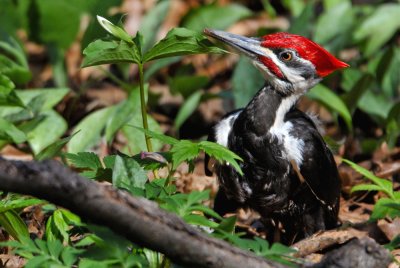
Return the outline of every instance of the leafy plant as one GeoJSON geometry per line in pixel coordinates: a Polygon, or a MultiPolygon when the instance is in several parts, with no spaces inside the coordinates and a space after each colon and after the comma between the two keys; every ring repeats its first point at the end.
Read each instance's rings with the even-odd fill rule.
{"type": "Polygon", "coordinates": [[[373,211],[371,215],[371,220],[376,220],[388,217],[394,218],[395,217],[400,217],[400,192],[393,190],[393,183],[388,180],[378,177],[369,171],[348,160],[343,159],[343,163],[344,162],[352,167],[356,171],[372,182],[372,184],[363,184],[357,185],[352,188],[352,192],[357,191],[379,191],[385,194],[387,197],[380,198],[375,204],[373,211]]]}

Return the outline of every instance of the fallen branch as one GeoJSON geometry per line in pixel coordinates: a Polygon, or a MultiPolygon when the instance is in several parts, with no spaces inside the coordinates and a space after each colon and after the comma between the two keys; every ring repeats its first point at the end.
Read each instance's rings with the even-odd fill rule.
{"type": "Polygon", "coordinates": [[[93,181],[83,178],[55,161],[33,162],[9,161],[0,157],[0,190],[30,195],[46,200],[70,210],[88,221],[101,225],[107,226],[115,232],[125,237],[134,243],[148,248],[163,253],[176,263],[192,267],[286,267],[280,264],[272,262],[232,246],[224,241],[209,237],[188,225],[175,215],[160,209],[157,204],[146,199],[137,197],[133,197],[125,192],[117,190],[109,186],[101,185],[93,181]]]}
{"type": "Polygon", "coordinates": [[[313,253],[319,252],[330,247],[335,245],[342,244],[354,238],[362,238],[367,236],[367,233],[351,228],[349,228],[344,230],[338,229],[320,232],[319,232],[296,243],[290,246],[298,251],[294,255],[294,257],[304,257],[309,255],[313,253]]]}

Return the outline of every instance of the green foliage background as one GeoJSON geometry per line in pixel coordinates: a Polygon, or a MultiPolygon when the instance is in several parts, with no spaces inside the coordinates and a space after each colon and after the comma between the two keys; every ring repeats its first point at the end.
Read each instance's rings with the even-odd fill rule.
{"type": "MultiPolygon", "coordinates": [[[[197,143],[164,136],[157,121],[148,114],[148,130],[143,130],[141,105],[146,102],[150,111],[157,103],[157,99],[148,92],[154,78],[161,69],[175,64],[179,69],[169,76],[166,82],[173,94],[182,96],[185,101],[174,120],[174,128],[178,130],[196,110],[199,104],[215,97],[233,101],[236,108],[245,106],[264,81],[248,60],[241,58],[232,71],[231,82],[232,90],[224,94],[212,94],[206,90],[213,82],[213,77],[195,75],[193,67],[182,63],[184,55],[204,53],[222,53],[200,33],[206,27],[225,30],[240,20],[261,16],[271,20],[281,15],[289,20],[289,29],[258,28],[258,35],[284,30],[309,37],[349,63],[351,67],[330,76],[308,93],[307,97],[317,101],[331,112],[342,132],[355,136],[360,141],[363,153],[370,153],[384,142],[393,147],[399,145],[400,125],[400,49],[399,45],[400,5],[399,1],[378,1],[356,4],[349,0],[280,1],[279,6],[273,1],[263,0],[255,7],[253,1],[232,1],[222,7],[217,0],[191,8],[183,17],[178,28],[174,29],[160,42],[156,42],[158,30],[171,6],[168,0],[159,1],[143,18],[139,34],[132,38],[122,31],[120,35],[108,36],[95,17],[99,15],[120,26],[124,14],[117,13],[110,16],[110,9],[121,6],[122,0],[85,1],[73,0],[0,0],[0,149],[10,143],[40,160],[60,156],[66,164],[81,169],[82,175],[90,179],[107,180],[117,187],[158,202],[160,206],[179,215],[190,224],[212,228],[214,235],[262,256],[288,262],[291,250],[278,244],[270,246],[262,239],[246,240],[234,233],[235,218],[222,219],[202,202],[210,198],[208,192],[177,193],[173,183],[173,174],[180,163],[187,162],[191,168],[200,151],[232,164],[240,170],[240,158],[225,149],[203,141],[197,143]],[[115,105],[92,111],[76,123],[69,122],[57,109],[57,105],[72,94],[78,101],[90,83],[77,86],[70,82],[65,63],[66,54],[74,42],[78,42],[84,52],[83,67],[113,62],[123,75],[119,78],[103,67],[107,77],[127,92],[127,99],[115,105]],[[31,88],[34,80],[24,46],[28,40],[44,46],[53,71],[52,86],[43,88],[31,88]],[[134,157],[121,154],[108,156],[102,159],[91,151],[104,142],[111,147],[118,132],[128,140],[121,151],[134,157]],[[382,130],[380,137],[368,136],[359,129],[359,123],[352,120],[360,112],[382,130]],[[148,149],[143,132],[152,137],[153,151],[159,151],[163,143],[174,145],[170,151],[162,153],[148,153],[144,158],[137,154],[148,149]],[[143,83],[131,78],[126,63],[140,64],[144,68],[143,83]],[[147,171],[168,168],[168,177],[148,182],[147,171]],[[84,19],[88,20],[88,26],[82,30],[81,24],[84,19]]],[[[161,254],[134,245],[106,229],[85,224],[76,215],[48,204],[42,208],[48,219],[44,236],[30,241],[27,227],[20,215],[22,208],[45,203],[40,200],[5,193],[0,204],[0,225],[16,240],[3,243],[15,248],[15,253],[27,259],[27,267],[46,266],[69,267],[73,264],[83,267],[139,266],[164,267],[167,263],[161,254]]],[[[347,162],[375,184],[367,186],[359,185],[354,190],[377,190],[387,194],[376,204],[371,221],[387,216],[395,217],[399,215],[399,198],[391,186],[349,162],[347,162]]]]}

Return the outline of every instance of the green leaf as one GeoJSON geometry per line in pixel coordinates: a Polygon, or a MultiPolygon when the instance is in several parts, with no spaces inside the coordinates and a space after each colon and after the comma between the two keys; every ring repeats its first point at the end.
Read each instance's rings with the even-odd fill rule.
{"type": "Polygon", "coordinates": [[[358,108],[370,115],[376,117],[380,123],[384,122],[388,115],[392,106],[391,100],[390,100],[381,93],[375,93],[371,91],[366,91],[360,99],[358,103],[358,108]]]}
{"type": "Polygon", "coordinates": [[[144,186],[148,179],[146,173],[143,169],[134,159],[126,157],[116,156],[113,171],[113,178],[112,176],[113,185],[120,188],[124,188],[130,191],[134,187],[144,189],[144,186]]]}
{"type": "Polygon", "coordinates": [[[38,154],[34,158],[38,161],[43,161],[43,160],[52,158],[55,156],[59,155],[64,146],[74,137],[74,135],[78,133],[78,131],[70,136],[56,141],[51,144],[44,149],[38,154]]]}
{"type": "Polygon", "coordinates": [[[2,118],[0,118],[0,138],[2,139],[9,140],[17,144],[24,143],[27,139],[27,138],[24,132],[19,129],[13,124],[7,121],[2,118]]]}
{"type": "Polygon", "coordinates": [[[97,170],[99,168],[103,168],[103,166],[99,158],[95,153],[91,152],[78,152],[77,154],[67,153],[63,155],[69,160],[70,164],[71,164],[77,168],[88,168],[93,170],[97,170]]]}
{"type": "Polygon", "coordinates": [[[147,52],[144,56],[144,62],[146,62],[157,59],[175,56],[206,53],[220,53],[225,52],[219,48],[214,46],[208,39],[201,34],[184,28],[175,28],[168,32],[167,36],[159,42],[147,52]]]}
{"type": "Polygon", "coordinates": [[[236,170],[239,174],[243,175],[243,173],[239,165],[236,160],[238,160],[243,161],[241,157],[236,154],[225,147],[219,144],[207,141],[203,141],[198,144],[200,149],[204,151],[205,153],[214,158],[221,163],[226,162],[228,162],[225,164],[231,164],[236,170]]]}
{"type": "Polygon", "coordinates": [[[15,83],[19,85],[22,85],[28,82],[32,77],[27,61],[25,54],[22,48],[18,42],[14,39],[10,37],[6,37],[4,41],[0,41],[0,69],[2,74],[8,77],[15,83]]]}
{"type": "Polygon", "coordinates": [[[205,28],[211,28],[224,30],[239,20],[252,15],[251,11],[245,7],[241,5],[236,4],[232,4],[221,6],[213,4],[209,5],[203,5],[191,11],[184,19],[183,26],[192,30],[201,31],[205,28]]]}
{"type": "Polygon", "coordinates": [[[321,84],[318,84],[318,85],[311,89],[307,94],[308,97],[312,99],[316,100],[321,103],[328,108],[338,113],[344,120],[348,129],[352,131],[352,118],[350,113],[347,107],[343,101],[335,94],[328,88],[321,84]]]}
{"type": "Polygon", "coordinates": [[[187,99],[179,110],[177,115],[175,119],[175,123],[174,124],[176,129],[179,129],[181,126],[190,116],[197,108],[200,102],[203,92],[199,91],[194,93],[187,99]]]}
{"type": "Polygon", "coordinates": [[[107,123],[109,119],[114,113],[116,109],[116,106],[111,106],[97,111],[90,114],[86,117],[74,128],[73,133],[79,131],[70,141],[68,145],[68,152],[75,153],[85,151],[89,149],[98,143],[102,135],[103,130],[107,123]]]}
{"type": "Polygon", "coordinates": [[[216,229],[216,230],[221,231],[223,231],[229,233],[234,233],[236,221],[237,220],[236,216],[230,216],[232,217],[224,218],[216,229]]]}
{"type": "Polygon", "coordinates": [[[37,17],[31,17],[30,32],[31,38],[42,43],[50,44],[54,44],[58,47],[66,49],[70,46],[75,39],[79,30],[80,22],[80,15],[82,11],[77,4],[78,0],[71,3],[71,0],[60,0],[56,1],[46,0],[35,0],[30,7],[31,10],[35,10],[35,12],[31,11],[29,15],[37,17]]]}
{"type": "Polygon", "coordinates": [[[354,75],[354,71],[350,73],[353,74],[353,78],[359,76],[360,76],[359,79],[354,82],[350,82],[353,84],[348,92],[347,92],[341,97],[344,102],[348,108],[352,111],[353,111],[357,108],[357,104],[361,101],[360,100],[367,90],[368,91],[370,88],[370,86],[373,82],[374,78],[373,76],[369,74],[359,75],[354,75]]]}
{"type": "MultiPolygon", "coordinates": [[[[131,127],[134,126],[143,126],[142,117],[140,113],[136,113],[127,124],[123,126],[122,131],[124,135],[128,141],[127,145],[123,151],[127,154],[136,154],[142,151],[147,151],[147,148],[144,136],[142,131],[131,127]]],[[[161,128],[157,121],[149,115],[147,116],[149,128],[152,132],[157,133],[161,132],[161,128]]],[[[157,151],[161,149],[162,145],[161,141],[156,140],[152,142],[153,146],[153,150],[157,151]]]]}
{"type": "Polygon", "coordinates": [[[389,217],[394,219],[396,217],[400,217],[400,210],[391,207],[394,201],[392,199],[386,198],[380,198],[375,204],[373,211],[370,217],[370,220],[374,221],[379,219],[383,219],[384,218],[389,217]]]}
{"type": "Polygon", "coordinates": [[[387,139],[386,139],[390,147],[392,148],[395,146],[397,139],[400,135],[400,103],[397,103],[392,107],[386,120],[386,131],[387,139]]]}
{"type": "Polygon", "coordinates": [[[240,108],[245,107],[253,97],[257,91],[261,89],[265,82],[265,80],[262,75],[252,64],[247,58],[241,57],[233,72],[232,84],[234,100],[235,100],[235,107],[240,108]]]}
{"type": "Polygon", "coordinates": [[[38,199],[31,198],[27,199],[20,198],[13,200],[4,200],[0,201],[0,213],[2,213],[11,210],[16,210],[30,206],[37,205],[44,203],[46,202],[38,199]]]}
{"type": "Polygon", "coordinates": [[[192,214],[190,215],[185,215],[183,218],[183,220],[187,222],[189,224],[203,226],[208,227],[215,228],[219,225],[217,223],[212,221],[201,215],[192,214]]]}
{"type": "Polygon", "coordinates": [[[194,143],[187,140],[180,140],[178,143],[174,144],[173,148],[171,149],[173,165],[173,169],[177,169],[178,165],[185,161],[190,161],[197,157],[200,151],[199,147],[194,143]]]}
{"type": "Polygon", "coordinates": [[[393,37],[396,32],[400,27],[400,20],[394,18],[400,18],[400,5],[397,3],[387,3],[379,5],[369,17],[361,23],[361,24],[353,33],[354,39],[357,41],[368,40],[365,49],[365,55],[370,56],[383,46],[387,41],[393,37]]]}
{"type": "Polygon", "coordinates": [[[364,168],[346,159],[342,159],[342,161],[350,166],[357,172],[364,176],[371,181],[380,188],[380,190],[390,197],[390,198],[395,199],[393,191],[393,184],[389,181],[378,177],[371,172],[364,168]]]}
{"type": "Polygon", "coordinates": [[[354,17],[353,12],[350,1],[342,1],[342,2],[329,9],[320,16],[318,18],[315,30],[314,37],[314,41],[318,43],[325,44],[335,38],[344,33],[352,27],[354,17]]]}
{"type": "Polygon", "coordinates": [[[134,126],[130,126],[144,133],[153,138],[157,139],[166,144],[170,144],[173,145],[179,143],[180,141],[172,137],[159,133],[158,133],[148,130],[138,127],[134,126]]]}
{"type": "Polygon", "coordinates": [[[97,19],[100,25],[109,33],[115,37],[124,41],[132,45],[134,44],[132,40],[132,37],[123,29],[115,25],[108,20],[101,16],[97,15],[97,19]]]}
{"type": "Polygon", "coordinates": [[[122,40],[118,41],[110,41],[96,40],[88,45],[83,51],[84,59],[81,67],[85,67],[104,64],[118,63],[127,62],[136,63],[140,63],[141,59],[140,53],[138,49],[134,43],[128,43],[122,40]]]}
{"type": "Polygon", "coordinates": [[[145,51],[150,48],[153,44],[159,29],[163,21],[166,16],[171,5],[169,1],[160,1],[151,9],[148,12],[141,22],[140,32],[145,33],[143,43],[143,47],[145,51]]]}
{"type": "Polygon", "coordinates": [[[135,113],[139,113],[138,108],[134,107],[135,103],[132,102],[130,98],[127,100],[123,101],[117,105],[116,104],[116,109],[115,114],[111,117],[106,126],[105,131],[106,142],[111,142],[115,135],[118,130],[122,128],[125,124],[129,122],[134,115],[135,113]]]}
{"type": "Polygon", "coordinates": [[[23,238],[29,238],[29,234],[28,229],[26,225],[19,215],[13,210],[9,210],[2,213],[0,213],[0,224],[6,231],[8,233],[14,238],[19,240],[23,238]]]}
{"type": "MultiPolygon", "coordinates": [[[[16,94],[14,90],[15,86],[13,82],[6,76],[0,73],[0,106],[16,106],[23,107],[24,109],[25,106],[22,101],[16,94]]],[[[0,69],[1,71],[1,66],[0,69]]]]}
{"type": "Polygon", "coordinates": [[[47,111],[42,113],[45,118],[35,125],[33,129],[27,131],[26,133],[28,140],[30,146],[35,155],[40,153],[43,149],[49,146],[60,138],[64,134],[67,129],[67,124],[63,117],[62,118],[59,114],[52,110],[47,111]]]}

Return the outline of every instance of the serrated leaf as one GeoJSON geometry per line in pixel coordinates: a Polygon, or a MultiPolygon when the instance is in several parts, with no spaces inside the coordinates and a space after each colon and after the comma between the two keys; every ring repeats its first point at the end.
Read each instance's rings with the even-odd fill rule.
{"type": "Polygon", "coordinates": [[[178,143],[174,144],[173,148],[171,149],[173,165],[173,169],[176,169],[182,162],[187,161],[187,162],[192,160],[197,157],[200,151],[200,149],[197,144],[194,143],[187,140],[180,140],[178,143]]]}
{"type": "Polygon", "coordinates": [[[310,98],[318,101],[331,110],[337,112],[344,120],[348,129],[352,132],[352,118],[350,113],[347,107],[343,101],[335,94],[328,88],[321,84],[318,84],[318,85],[311,89],[306,95],[310,98]]]}
{"type": "Polygon", "coordinates": [[[140,63],[141,59],[140,53],[138,49],[135,44],[130,44],[122,40],[118,41],[110,41],[96,40],[88,45],[83,51],[84,59],[81,68],[92,66],[104,64],[120,63],[125,62],[136,63],[140,63]]]}
{"type": "Polygon", "coordinates": [[[199,145],[200,149],[204,151],[205,153],[214,158],[221,163],[225,161],[233,166],[239,174],[243,175],[243,173],[240,167],[240,166],[236,160],[238,160],[243,161],[241,157],[236,154],[225,147],[219,144],[208,141],[203,141],[199,143],[199,145]]]}
{"type": "Polygon", "coordinates": [[[147,174],[143,169],[134,159],[126,157],[116,156],[113,170],[112,181],[114,186],[130,190],[135,187],[135,188],[139,188],[144,189],[145,183],[148,181],[147,174]]]}
{"type": "Polygon", "coordinates": [[[93,170],[97,170],[99,168],[103,168],[103,167],[99,158],[95,153],[91,152],[80,152],[76,154],[68,153],[64,154],[64,156],[68,159],[71,164],[77,168],[88,168],[93,170]]]}
{"type": "Polygon", "coordinates": [[[220,48],[216,47],[205,37],[201,34],[184,28],[175,28],[168,32],[166,37],[160,41],[153,47],[144,55],[144,62],[152,61],[152,60],[169,57],[176,56],[195,54],[208,53],[221,53],[225,52],[220,48]]]}

